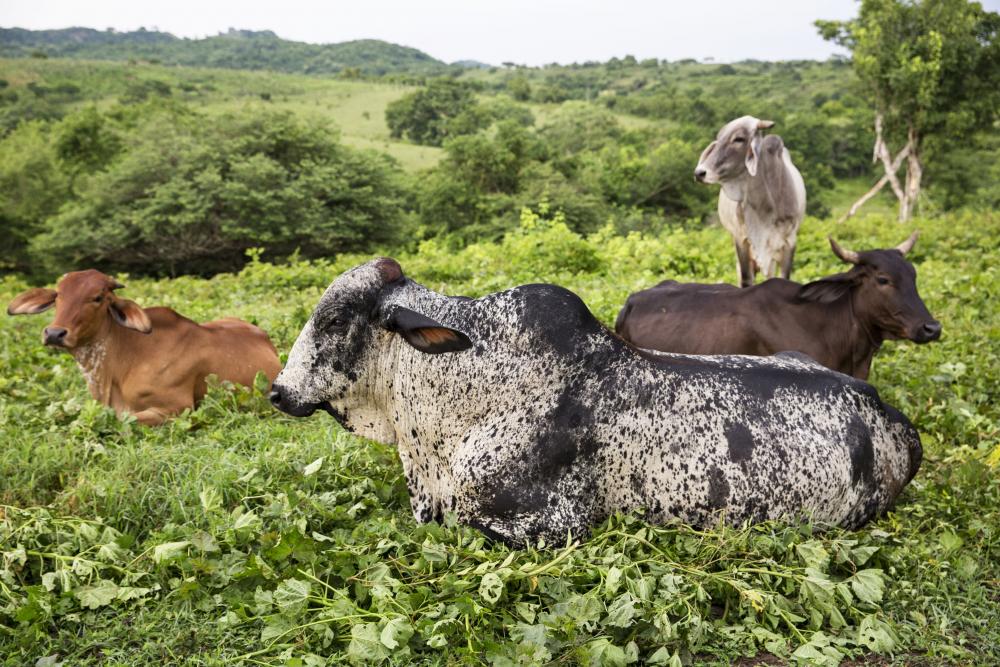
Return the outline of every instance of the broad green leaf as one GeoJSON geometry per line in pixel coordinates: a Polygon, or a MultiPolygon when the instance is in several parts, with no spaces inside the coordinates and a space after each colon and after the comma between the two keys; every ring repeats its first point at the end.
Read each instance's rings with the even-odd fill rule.
{"type": "Polygon", "coordinates": [[[672,652],[665,646],[660,646],[647,660],[647,664],[654,665],[667,665],[670,663],[672,656],[672,652]]]}
{"type": "Polygon", "coordinates": [[[479,588],[479,594],[485,601],[491,604],[495,604],[500,598],[504,589],[504,583],[500,577],[496,574],[491,572],[484,575],[481,580],[479,588]]]}
{"type": "Polygon", "coordinates": [[[622,576],[622,571],[618,568],[613,566],[609,569],[604,582],[604,586],[606,593],[609,597],[615,595],[619,587],[622,576]]]}
{"type": "Polygon", "coordinates": [[[623,667],[627,664],[625,651],[620,647],[615,645],[606,638],[600,637],[584,645],[583,650],[588,665],[595,667],[623,667]]]}
{"type": "Polygon", "coordinates": [[[830,555],[820,541],[812,540],[796,545],[795,549],[797,554],[807,568],[813,568],[820,571],[825,571],[829,565],[830,555]]]}
{"type": "Polygon", "coordinates": [[[381,643],[387,648],[394,651],[398,646],[406,644],[412,636],[414,631],[408,620],[402,617],[397,617],[387,622],[379,635],[381,643]]]}
{"type": "Polygon", "coordinates": [[[855,566],[859,567],[863,565],[878,551],[880,547],[874,546],[862,546],[851,549],[851,557],[855,566]]]}
{"type": "Polygon", "coordinates": [[[607,625],[624,628],[629,626],[636,613],[634,599],[629,593],[625,593],[613,600],[608,609],[608,615],[604,622],[607,625]]]}
{"type": "Polygon", "coordinates": [[[282,581],[276,588],[274,592],[273,599],[278,608],[284,611],[297,611],[302,609],[306,605],[311,589],[311,583],[307,581],[292,578],[282,581]]]}
{"type": "Polygon", "coordinates": [[[883,597],[884,587],[884,577],[881,569],[865,569],[857,572],[850,579],[851,588],[857,597],[862,601],[875,604],[881,601],[883,597]]]}
{"type": "Polygon", "coordinates": [[[160,563],[164,561],[178,556],[190,545],[190,541],[185,540],[183,541],[170,542],[159,544],[153,549],[152,558],[155,563],[160,563]]]}
{"type": "Polygon", "coordinates": [[[266,643],[280,638],[292,632],[296,627],[295,623],[290,619],[282,615],[275,615],[268,619],[261,633],[261,641],[266,643]]]}
{"type": "Polygon", "coordinates": [[[79,600],[82,607],[91,609],[95,609],[106,606],[117,599],[119,592],[119,585],[113,582],[105,580],[101,580],[95,584],[77,587],[73,595],[79,600]]]}
{"type": "Polygon", "coordinates": [[[220,551],[218,544],[212,535],[204,531],[197,531],[190,536],[190,541],[193,546],[204,553],[214,553],[220,551]]]}
{"type": "Polygon", "coordinates": [[[864,617],[859,625],[857,642],[876,652],[885,653],[892,651],[896,644],[895,638],[885,623],[872,614],[864,617]]]}
{"type": "Polygon", "coordinates": [[[307,477],[311,476],[320,470],[324,462],[325,457],[320,457],[315,460],[307,465],[303,469],[303,476],[307,477]]]}
{"type": "Polygon", "coordinates": [[[347,655],[353,661],[368,662],[385,660],[389,655],[389,651],[380,639],[380,632],[376,623],[359,623],[351,626],[351,639],[347,651],[347,655]]]}
{"type": "Polygon", "coordinates": [[[221,502],[221,497],[217,489],[213,487],[205,487],[199,494],[199,499],[203,509],[207,512],[211,512],[220,506],[221,502]]]}

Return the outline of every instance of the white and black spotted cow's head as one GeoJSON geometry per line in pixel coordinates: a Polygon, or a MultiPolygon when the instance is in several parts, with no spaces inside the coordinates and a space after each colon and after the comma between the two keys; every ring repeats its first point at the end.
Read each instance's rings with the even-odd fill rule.
{"type": "Polygon", "coordinates": [[[408,281],[395,259],[378,258],[348,271],[337,278],[326,291],[295,342],[284,367],[273,383],[270,400],[276,408],[294,416],[309,416],[319,409],[326,410],[346,427],[376,439],[387,440],[386,427],[372,412],[371,400],[378,392],[378,385],[392,366],[386,359],[393,340],[398,337],[417,350],[430,354],[463,351],[472,345],[466,334],[437,322],[429,316],[398,304],[391,296],[407,287],[408,281]]]}

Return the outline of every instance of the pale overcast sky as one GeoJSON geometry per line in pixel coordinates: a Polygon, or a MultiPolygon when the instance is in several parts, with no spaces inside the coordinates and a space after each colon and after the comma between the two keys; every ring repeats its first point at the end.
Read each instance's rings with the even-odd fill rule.
{"type": "MultiPolygon", "coordinates": [[[[77,26],[131,30],[144,26],[186,37],[202,37],[232,28],[273,31],[283,38],[316,43],[330,43],[370,37],[415,47],[447,62],[468,58],[494,64],[509,61],[532,65],[606,59],[627,54],[673,60],[711,57],[720,62],[748,59],[824,59],[838,49],[820,38],[811,23],[817,18],[845,19],[857,14],[856,0],[604,0],[329,0],[325,2],[233,0],[3,0],[0,4],[0,26],[44,29],[77,26]]],[[[983,5],[997,11],[1000,0],[986,0],[983,5]]]]}

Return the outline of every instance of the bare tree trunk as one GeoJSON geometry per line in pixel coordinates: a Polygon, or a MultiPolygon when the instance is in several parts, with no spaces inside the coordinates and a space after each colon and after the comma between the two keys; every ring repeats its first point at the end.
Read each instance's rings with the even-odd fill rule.
{"type": "Polygon", "coordinates": [[[882,161],[884,174],[880,179],[868,192],[855,202],[838,222],[842,222],[856,214],[860,207],[873,198],[888,182],[900,203],[899,221],[907,221],[912,214],[913,204],[919,193],[921,170],[919,160],[916,155],[917,141],[915,133],[911,126],[906,146],[893,158],[883,136],[883,118],[881,113],[876,113],[875,122],[876,140],[873,150],[873,162],[882,161]],[[900,184],[897,173],[904,160],[908,161],[906,189],[900,184]],[[915,194],[910,198],[911,187],[915,187],[915,194]],[[911,182],[911,173],[916,180],[911,182]]]}
{"type": "Polygon", "coordinates": [[[850,208],[837,222],[842,223],[857,213],[857,212],[866,202],[872,198],[885,186],[889,179],[887,175],[883,175],[880,179],[869,191],[853,204],[850,208]]]}
{"type": "Polygon", "coordinates": [[[907,156],[907,171],[904,197],[901,201],[899,219],[902,223],[910,220],[915,211],[920,192],[922,176],[922,166],[920,162],[918,150],[918,139],[912,125],[908,132],[908,146],[910,150],[907,156]]]}

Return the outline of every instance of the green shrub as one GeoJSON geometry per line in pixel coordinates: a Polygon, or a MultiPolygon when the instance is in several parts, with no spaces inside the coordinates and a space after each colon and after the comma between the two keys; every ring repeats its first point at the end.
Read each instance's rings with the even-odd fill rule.
{"type": "Polygon", "coordinates": [[[246,248],[263,245],[276,257],[299,250],[305,258],[366,248],[395,241],[402,225],[402,201],[398,167],[385,157],[339,145],[336,135],[317,123],[303,122],[284,112],[208,117],[162,111],[142,116],[122,140],[129,149],[104,170],[81,175],[76,184],[78,197],[45,223],[45,231],[32,240],[32,253],[54,271],[74,267],[93,266],[138,272],[196,273],[235,269],[243,264],[246,248]]]}

